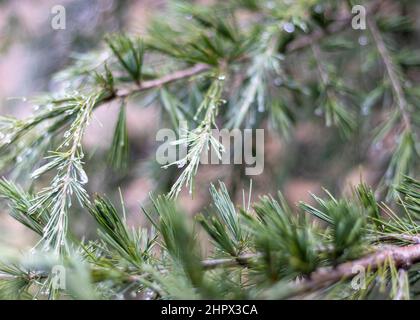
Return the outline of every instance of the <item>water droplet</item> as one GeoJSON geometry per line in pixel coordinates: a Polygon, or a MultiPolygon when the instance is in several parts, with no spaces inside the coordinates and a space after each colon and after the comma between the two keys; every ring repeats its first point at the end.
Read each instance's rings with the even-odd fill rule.
{"type": "Polygon", "coordinates": [[[33,151],[33,149],[31,148],[27,148],[23,155],[24,157],[28,157],[31,156],[31,155],[33,151]]]}
{"type": "Polygon", "coordinates": [[[293,33],[295,31],[295,27],[294,24],[293,24],[289,22],[285,22],[283,25],[283,30],[287,32],[288,33],[293,33]]]}
{"type": "Polygon", "coordinates": [[[64,138],[68,138],[70,135],[71,134],[70,131],[66,131],[64,134],[64,138]]]}
{"type": "Polygon", "coordinates": [[[360,36],[358,39],[358,41],[359,45],[364,46],[366,46],[368,43],[368,38],[365,36],[360,36]]]}
{"type": "Polygon", "coordinates": [[[382,141],[380,141],[374,144],[374,149],[377,150],[381,150],[383,148],[383,144],[382,141]]]}
{"type": "Polygon", "coordinates": [[[145,294],[145,300],[149,300],[153,299],[155,295],[153,291],[149,289],[146,289],[145,294]]]}
{"type": "Polygon", "coordinates": [[[283,79],[279,77],[276,77],[274,80],[274,85],[277,86],[281,86],[283,83],[283,79]]]}
{"type": "Polygon", "coordinates": [[[8,135],[4,136],[3,141],[4,144],[8,144],[11,143],[11,137],[9,133],[8,135]]]}
{"type": "Polygon", "coordinates": [[[363,106],[362,111],[362,115],[366,115],[365,116],[370,114],[370,108],[366,106],[363,106]]]}
{"type": "Polygon", "coordinates": [[[88,181],[88,177],[86,173],[82,168],[79,173],[79,178],[80,176],[79,182],[82,184],[86,184],[88,181]]]}
{"type": "Polygon", "coordinates": [[[319,14],[323,12],[323,6],[319,4],[318,4],[314,7],[314,11],[319,14]]]}
{"type": "Polygon", "coordinates": [[[33,108],[34,111],[40,110],[38,109],[40,108],[39,105],[34,105],[33,108]]]}
{"type": "Polygon", "coordinates": [[[181,168],[185,166],[186,162],[186,160],[183,160],[178,163],[178,168],[181,168]]]}

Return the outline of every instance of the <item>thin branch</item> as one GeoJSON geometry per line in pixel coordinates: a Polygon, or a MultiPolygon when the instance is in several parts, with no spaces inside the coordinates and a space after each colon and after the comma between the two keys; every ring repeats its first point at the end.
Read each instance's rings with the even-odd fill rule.
{"type": "Polygon", "coordinates": [[[416,244],[420,244],[420,236],[416,235],[398,234],[386,234],[378,237],[378,240],[382,240],[380,241],[387,240],[401,240],[409,242],[416,244]]]}
{"type": "Polygon", "coordinates": [[[386,46],[379,30],[375,21],[368,17],[367,22],[377,48],[380,55],[385,66],[386,71],[391,82],[392,89],[393,91],[405,125],[406,129],[410,130],[411,128],[410,116],[408,112],[408,104],[405,97],[402,84],[401,83],[391,56],[386,46]]]}
{"type": "Polygon", "coordinates": [[[249,254],[244,254],[234,258],[211,259],[207,259],[202,261],[202,265],[204,269],[208,270],[213,269],[220,267],[234,267],[239,265],[244,266],[242,265],[247,265],[249,264],[251,260],[261,257],[261,253],[247,253],[249,254]]]}
{"type": "MultiPolygon", "coordinates": [[[[318,29],[310,34],[305,36],[300,37],[293,41],[289,43],[286,47],[286,53],[290,53],[311,46],[312,44],[319,43],[320,40],[328,35],[337,33],[349,27],[354,14],[349,13],[333,22],[327,28],[323,29],[318,29]]],[[[377,10],[381,3],[381,1],[373,1],[366,6],[366,11],[367,15],[371,14],[377,10]]]]}
{"type": "MultiPolygon", "coordinates": [[[[257,259],[263,257],[263,254],[259,252],[254,253],[249,253],[241,255],[237,257],[230,258],[212,259],[207,259],[202,261],[203,268],[207,270],[216,268],[221,267],[231,267],[248,265],[252,260],[257,259]]],[[[330,246],[320,246],[316,248],[316,252],[330,252],[334,249],[330,246]]]]}
{"type": "Polygon", "coordinates": [[[313,52],[316,63],[317,69],[320,76],[323,84],[327,91],[328,93],[328,85],[330,81],[329,78],[328,74],[324,67],[322,63],[322,56],[318,43],[314,43],[310,45],[313,52]]]}
{"type": "Polygon", "coordinates": [[[129,96],[138,92],[154,88],[159,87],[172,82],[190,77],[209,70],[210,66],[206,64],[198,64],[186,69],[180,70],[156,79],[144,81],[140,84],[132,89],[118,90],[114,97],[123,98],[129,96]]]}
{"type": "Polygon", "coordinates": [[[306,292],[314,291],[342,280],[347,279],[355,275],[354,268],[363,268],[366,270],[374,271],[391,259],[393,262],[396,268],[409,268],[411,265],[420,261],[420,244],[401,247],[388,247],[383,250],[375,252],[360,259],[341,264],[334,268],[332,267],[327,267],[321,268],[311,274],[307,280],[303,280],[292,289],[292,295],[297,295],[306,292]]]}
{"type": "MultiPolygon", "coordinates": [[[[118,90],[116,94],[111,99],[116,97],[123,98],[129,96],[138,92],[162,86],[169,83],[196,75],[209,70],[212,66],[201,63],[188,68],[180,70],[156,79],[144,81],[139,85],[131,89],[124,89],[118,90]]],[[[286,48],[286,53],[291,53],[308,47],[319,42],[323,38],[328,35],[336,33],[343,30],[348,27],[353,17],[353,14],[348,14],[334,22],[325,29],[318,29],[310,34],[308,35],[302,36],[289,43],[286,48]]],[[[367,6],[366,11],[368,14],[374,12],[379,6],[381,2],[379,1],[374,1],[367,6]]],[[[243,57],[238,60],[244,60],[243,57]]]]}
{"type": "Polygon", "coordinates": [[[0,273],[0,282],[1,280],[5,281],[12,280],[20,278],[24,278],[28,280],[28,281],[39,280],[48,278],[48,273],[38,272],[30,272],[30,273],[19,275],[16,274],[0,273]]]}

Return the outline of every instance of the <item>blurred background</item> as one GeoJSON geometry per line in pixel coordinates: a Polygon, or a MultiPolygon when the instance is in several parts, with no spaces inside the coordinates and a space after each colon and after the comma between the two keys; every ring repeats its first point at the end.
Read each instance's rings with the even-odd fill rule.
{"type": "MultiPolygon", "coordinates": [[[[110,0],[38,1],[24,0],[14,1],[0,0],[0,114],[24,117],[31,113],[34,107],[27,99],[42,92],[53,90],[51,80],[54,73],[71,64],[74,58],[79,54],[103,47],[104,34],[123,31],[138,34],[145,34],[152,15],[165,9],[166,1],[150,0],[110,0]],[[56,3],[66,7],[66,30],[53,30],[51,26],[51,9],[56,3]]],[[[335,131],[325,127],[324,122],[302,117],[295,125],[291,138],[287,143],[277,132],[265,130],[265,168],[263,174],[253,177],[252,199],[267,193],[275,194],[280,189],[292,206],[299,200],[311,202],[310,193],[321,194],[323,186],[336,194],[346,192],[362,178],[369,184],[377,183],[383,171],[383,163],[386,158],[387,145],[371,149],[356,137],[353,141],[345,143],[335,131]]],[[[120,189],[126,206],[130,225],[146,223],[140,208],[147,203],[150,192],[167,191],[170,185],[160,185],[168,173],[154,162],[156,146],[155,135],[159,127],[160,109],[130,101],[127,109],[130,146],[130,168],[124,175],[113,172],[105,160],[111,141],[119,105],[110,104],[95,111],[94,118],[85,136],[86,170],[89,177],[88,193],[103,193],[118,202],[120,189]]],[[[242,189],[248,193],[249,179],[242,179],[237,167],[225,165],[213,166],[200,166],[196,182],[197,187],[193,198],[184,190],[179,199],[180,206],[191,214],[204,210],[209,202],[208,183],[224,180],[237,204],[242,204],[242,189]]],[[[23,248],[33,244],[32,233],[8,216],[4,207],[0,208],[0,241],[23,248]]],[[[73,229],[80,234],[90,234],[95,228],[87,213],[74,207],[71,218],[73,229]]],[[[298,79],[300,74],[309,72],[293,58],[288,61],[286,66],[298,79]]],[[[420,30],[420,21],[413,19],[415,29],[420,30]]],[[[415,17],[420,14],[418,5],[416,11],[409,14],[415,17]]],[[[362,47],[366,37],[359,39],[362,47]]],[[[396,8],[390,5],[390,12],[396,8]]]]}
{"type": "MultiPolygon", "coordinates": [[[[51,91],[52,76],[64,67],[70,65],[78,54],[100,48],[105,34],[124,30],[141,34],[145,32],[150,14],[164,5],[164,1],[94,0],[52,1],[48,0],[36,1],[27,0],[19,1],[0,0],[0,114],[24,118],[33,112],[34,105],[28,102],[29,98],[46,91],[51,91]],[[51,27],[52,9],[55,5],[63,5],[66,10],[66,30],[55,30],[51,27]]],[[[155,142],[152,134],[158,122],[153,120],[156,116],[151,108],[129,107],[128,114],[130,135],[132,139],[134,159],[141,160],[146,144],[155,142]]],[[[101,157],[101,152],[106,151],[112,138],[112,131],[118,109],[108,106],[95,113],[95,120],[86,135],[85,144],[90,157],[101,157]]],[[[4,206],[0,218],[0,240],[15,246],[26,246],[33,243],[32,234],[6,214],[4,206]]],[[[142,179],[139,174],[134,174],[120,185],[128,204],[138,217],[141,200],[146,197],[151,188],[147,180],[142,179]]],[[[102,167],[107,164],[98,162],[98,167],[89,168],[90,173],[94,172],[99,173],[91,179],[91,189],[104,193],[103,182],[106,177],[106,170],[102,167]]],[[[84,222],[75,223],[75,227],[81,226],[80,231],[84,232],[84,222]]],[[[110,184],[111,192],[114,186],[110,184]]]]}

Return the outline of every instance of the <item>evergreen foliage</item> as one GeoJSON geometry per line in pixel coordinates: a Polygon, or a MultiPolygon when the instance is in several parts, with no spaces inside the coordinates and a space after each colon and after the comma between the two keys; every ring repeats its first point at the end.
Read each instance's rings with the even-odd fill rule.
{"type": "MultiPolygon", "coordinates": [[[[90,299],[190,299],[371,298],[415,299],[419,297],[420,227],[420,195],[418,139],[420,98],[419,87],[410,80],[409,70],[420,65],[417,49],[400,47],[394,38],[402,32],[409,36],[415,30],[408,17],[389,17],[380,10],[383,1],[367,1],[367,45],[359,46],[360,34],[351,28],[351,2],[321,0],[275,1],[231,0],[203,6],[186,1],[171,2],[163,16],[155,17],[146,36],[119,34],[107,36],[100,52],[87,54],[57,75],[58,90],[33,99],[39,107],[28,119],[0,116],[0,169],[5,177],[0,180],[0,196],[12,217],[34,232],[40,240],[33,250],[25,254],[7,250],[0,258],[0,298],[10,299],[61,298],[90,299]],[[303,203],[291,208],[279,191],[277,196],[261,196],[258,201],[237,206],[223,181],[209,187],[212,203],[191,222],[177,205],[177,197],[184,186],[193,194],[201,153],[212,148],[220,158],[225,149],[210,133],[218,126],[232,128],[269,128],[285,138],[290,137],[296,118],[307,117],[319,122],[317,116],[346,143],[353,143],[358,135],[374,148],[391,137],[395,138],[382,180],[374,189],[362,183],[348,196],[333,196],[328,190],[324,197],[313,195],[316,205],[303,203]],[[150,204],[139,210],[147,217],[149,224],[135,229],[127,223],[124,202],[117,206],[103,195],[90,195],[86,188],[88,177],[84,168],[86,161],[82,140],[95,109],[111,101],[119,101],[120,108],[109,153],[109,164],[119,173],[131,166],[126,114],[128,98],[147,106],[152,100],[162,110],[162,124],[177,129],[186,118],[191,126],[175,144],[188,144],[188,154],[165,167],[178,167],[169,180],[174,182],[158,196],[150,195],[150,204]],[[91,214],[98,230],[94,237],[78,238],[68,226],[74,211],[91,214]],[[357,265],[366,269],[366,289],[355,291],[351,284],[357,265]],[[304,64],[311,71],[297,80],[284,62],[290,60],[304,64]],[[56,265],[64,267],[67,276],[64,287],[56,288],[53,270],[56,265]],[[237,17],[244,12],[250,16],[247,25],[237,17]],[[29,176],[33,180],[20,187],[19,178],[29,176]],[[347,61],[330,58],[338,51],[347,61]],[[378,114],[382,115],[380,123],[374,123],[378,114]],[[203,246],[210,248],[205,256],[203,246]]],[[[408,8],[414,4],[402,0],[408,8]]]]}

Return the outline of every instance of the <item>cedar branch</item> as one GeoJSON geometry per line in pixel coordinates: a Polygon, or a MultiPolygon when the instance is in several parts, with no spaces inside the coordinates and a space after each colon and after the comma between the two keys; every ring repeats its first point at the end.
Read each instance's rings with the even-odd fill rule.
{"type": "MultiPolygon", "coordinates": [[[[353,17],[354,16],[350,13],[338,19],[334,22],[330,24],[327,28],[323,29],[318,29],[308,35],[300,37],[293,41],[289,43],[286,47],[286,53],[290,53],[310,46],[313,44],[318,43],[323,38],[331,34],[337,33],[345,29],[350,27],[350,23],[353,17]]],[[[382,1],[371,1],[366,7],[366,12],[368,15],[376,11],[380,5],[382,1]]]]}
{"type": "Polygon", "coordinates": [[[393,262],[396,268],[402,268],[407,269],[412,265],[420,261],[420,244],[401,247],[386,247],[385,249],[375,252],[357,260],[352,261],[341,264],[335,267],[323,267],[313,272],[308,279],[300,282],[296,287],[292,288],[292,294],[297,295],[306,292],[314,291],[342,280],[347,279],[355,275],[354,270],[361,267],[366,270],[375,271],[391,259],[393,262]]]}
{"type": "Polygon", "coordinates": [[[241,265],[245,265],[249,264],[250,261],[261,256],[261,254],[257,253],[247,253],[249,254],[244,254],[234,258],[209,259],[203,260],[202,263],[202,267],[207,270],[212,269],[219,267],[231,267],[241,265]]]}
{"type": "MultiPolygon", "coordinates": [[[[125,98],[139,92],[158,87],[160,87],[166,84],[194,76],[206,71],[210,70],[211,66],[203,63],[200,63],[188,68],[180,70],[156,79],[145,81],[130,89],[121,89],[104,101],[105,102],[117,98],[125,98]]],[[[352,18],[352,14],[348,14],[334,22],[325,29],[318,29],[310,34],[298,38],[287,45],[286,49],[286,53],[291,53],[308,47],[318,42],[327,35],[341,31],[350,25],[349,24],[352,18]]],[[[380,6],[380,1],[374,1],[367,6],[367,13],[373,12],[380,6]]]]}
{"type": "Polygon", "coordinates": [[[367,22],[375,43],[382,60],[385,66],[386,71],[391,82],[392,89],[403,119],[404,124],[406,129],[410,130],[411,126],[410,117],[408,111],[408,105],[404,94],[403,87],[400,80],[395,66],[392,60],[392,58],[386,46],[375,21],[369,18],[368,17],[367,22]]]}
{"type": "Polygon", "coordinates": [[[156,79],[144,81],[134,88],[127,90],[118,90],[115,96],[119,98],[124,98],[141,91],[163,86],[164,85],[175,81],[193,76],[210,69],[210,66],[205,64],[197,64],[193,66],[185,69],[180,70],[156,79]]]}

